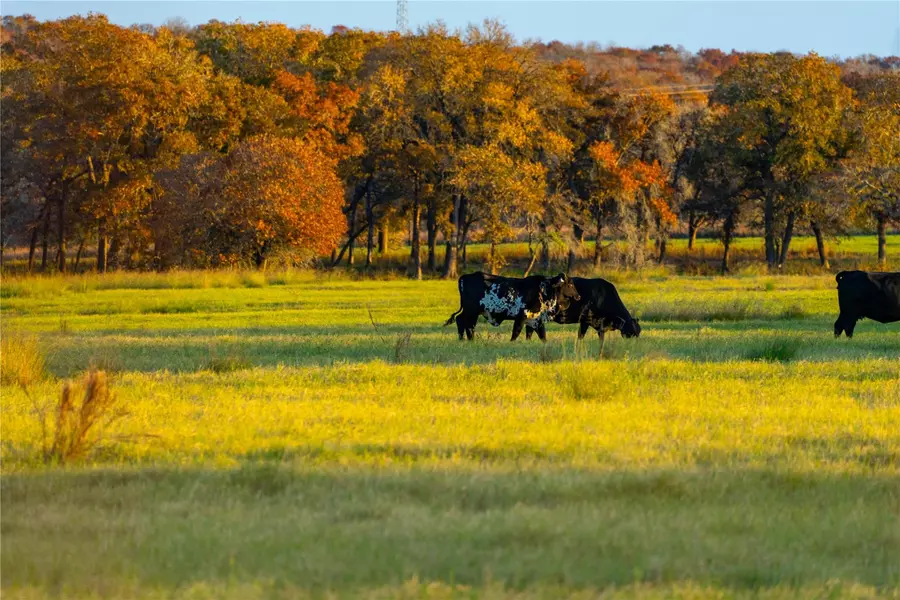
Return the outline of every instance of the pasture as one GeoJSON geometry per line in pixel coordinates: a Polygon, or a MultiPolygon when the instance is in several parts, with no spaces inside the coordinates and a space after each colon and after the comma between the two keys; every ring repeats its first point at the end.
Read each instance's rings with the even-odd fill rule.
{"type": "Polygon", "coordinates": [[[852,340],[834,340],[830,329],[838,313],[833,275],[693,277],[654,271],[609,276],[644,328],[639,340],[608,334],[602,359],[593,332],[577,347],[574,326],[549,326],[548,341],[508,341],[510,322],[496,330],[481,321],[474,343],[458,342],[455,328],[440,326],[459,305],[455,282],[353,279],[305,272],[127,274],[3,280],[4,369],[27,344],[37,344],[46,360],[45,375],[25,390],[6,382],[2,391],[2,590],[4,598],[301,598],[305,597],[446,598],[669,597],[896,597],[900,592],[900,326],[861,321],[852,340]],[[127,438],[106,444],[84,464],[46,466],[39,456],[41,434],[33,404],[58,398],[62,384],[92,366],[106,370],[129,413],[115,431],[127,438]]]}

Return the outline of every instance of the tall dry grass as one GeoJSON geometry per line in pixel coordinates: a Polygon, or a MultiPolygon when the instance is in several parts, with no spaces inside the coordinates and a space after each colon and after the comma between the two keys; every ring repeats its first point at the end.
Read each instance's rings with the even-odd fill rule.
{"type": "Polygon", "coordinates": [[[4,385],[16,385],[27,387],[43,379],[46,375],[46,363],[44,354],[36,337],[17,332],[3,333],[0,342],[0,381],[4,385]]]}
{"type": "Polygon", "coordinates": [[[35,412],[39,420],[41,435],[41,454],[44,464],[64,464],[84,459],[105,443],[129,439],[135,436],[124,436],[116,433],[116,425],[129,414],[110,389],[108,379],[104,371],[90,370],[79,384],[65,381],[58,402],[54,405],[35,405],[35,412]]]}

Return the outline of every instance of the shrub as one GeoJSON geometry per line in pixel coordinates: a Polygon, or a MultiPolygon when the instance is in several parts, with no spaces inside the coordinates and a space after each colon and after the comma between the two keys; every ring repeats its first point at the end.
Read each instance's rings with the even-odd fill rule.
{"type": "Polygon", "coordinates": [[[126,438],[111,434],[115,424],[127,415],[114,394],[110,391],[107,378],[103,371],[92,370],[86,374],[80,386],[65,382],[57,406],[36,408],[42,432],[41,448],[44,462],[50,464],[63,464],[85,458],[105,441],[126,438]]]}
{"type": "Polygon", "coordinates": [[[0,379],[3,385],[18,385],[26,387],[44,378],[46,374],[45,358],[35,337],[15,333],[3,335],[0,344],[0,379]]]}

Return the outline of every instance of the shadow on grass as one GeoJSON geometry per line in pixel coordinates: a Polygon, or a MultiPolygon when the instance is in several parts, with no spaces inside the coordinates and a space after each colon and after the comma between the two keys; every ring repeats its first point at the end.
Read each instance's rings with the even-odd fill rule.
{"type": "MultiPolygon", "coordinates": [[[[582,345],[576,344],[576,326],[554,327],[545,346],[535,339],[509,342],[510,327],[480,327],[473,343],[458,340],[455,331],[437,326],[408,325],[379,327],[379,334],[370,327],[305,327],[180,330],[169,335],[143,332],[117,332],[106,335],[94,333],[86,335],[47,336],[47,345],[53,348],[48,357],[48,370],[59,376],[69,376],[106,357],[114,357],[118,371],[151,371],[193,372],[211,368],[217,357],[241,357],[229,370],[279,366],[325,366],[342,363],[397,362],[397,336],[410,334],[403,348],[402,362],[416,364],[489,364],[499,359],[544,362],[596,360],[599,343],[592,330],[582,345]]],[[[823,324],[811,322],[783,328],[764,322],[739,326],[733,323],[707,325],[661,324],[646,328],[640,339],[623,339],[615,332],[608,333],[602,360],[663,358],[715,362],[750,360],[775,362],[847,360],[870,358],[896,358],[900,352],[900,337],[880,330],[865,331],[852,340],[836,340],[823,324]]]]}
{"type": "Polygon", "coordinates": [[[594,472],[564,468],[511,472],[480,469],[309,469],[295,462],[252,460],[233,470],[162,470],[59,472],[6,476],[2,479],[3,588],[31,585],[46,590],[92,591],[100,580],[110,593],[135,581],[148,588],[170,590],[204,581],[212,585],[260,582],[299,585],[302,589],[351,591],[401,583],[413,578],[478,586],[489,580],[517,590],[548,584],[600,589],[639,582],[666,584],[688,581],[726,591],[753,591],[770,586],[824,585],[828,581],[883,587],[900,585],[900,534],[888,524],[896,521],[898,477],[746,470],[594,472]]]}

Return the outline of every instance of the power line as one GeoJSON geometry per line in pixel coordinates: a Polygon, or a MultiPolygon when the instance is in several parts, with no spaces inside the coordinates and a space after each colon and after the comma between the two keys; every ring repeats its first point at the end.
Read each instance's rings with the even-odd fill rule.
{"type": "Polygon", "coordinates": [[[633,97],[648,93],[670,96],[692,95],[694,94],[703,95],[707,95],[714,90],[715,84],[703,84],[701,85],[683,85],[661,86],[655,86],[643,88],[635,88],[623,90],[619,90],[620,95],[627,97],[633,97]]]}

